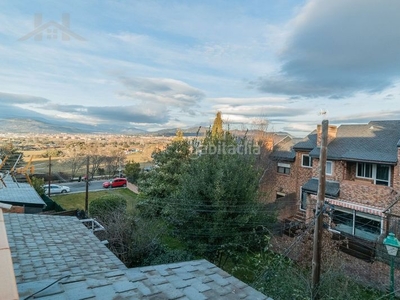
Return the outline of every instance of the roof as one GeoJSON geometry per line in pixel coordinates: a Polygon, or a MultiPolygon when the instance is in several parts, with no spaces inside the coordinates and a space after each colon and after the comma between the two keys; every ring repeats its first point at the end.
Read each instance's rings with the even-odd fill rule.
{"type": "MultiPolygon", "coordinates": [[[[336,138],[329,143],[327,149],[327,159],[334,160],[360,161],[391,164],[397,164],[397,152],[400,145],[400,120],[389,120],[387,121],[372,121],[367,124],[349,125],[342,125],[338,127],[336,138]]],[[[316,146],[316,140],[310,155],[314,157],[319,157],[320,148],[316,146]]]]}
{"type": "Polygon", "coordinates": [[[32,186],[27,183],[16,183],[10,179],[7,179],[5,182],[7,186],[0,189],[0,202],[7,203],[16,205],[20,205],[39,206],[45,207],[45,203],[32,186]]]}
{"type": "Polygon", "coordinates": [[[293,144],[294,145],[300,141],[300,139],[298,138],[293,138],[287,135],[284,139],[274,146],[274,148],[270,156],[271,158],[272,159],[277,160],[290,161],[294,161],[295,159],[295,152],[293,148],[293,144]]]}
{"type": "MultiPolygon", "coordinates": [[[[272,300],[209,262],[205,260],[192,261],[130,269],[111,272],[95,273],[84,276],[73,276],[62,280],[35,296],[41,299],[105,299],[192,299],[196,300],[207,299],[247,299],[251,300],[264,299],[272,300]]],[[[35,282],[26,283],[18,285],[21,298],[29,296],[54,282],[56,278],[35,282]]]]}
{"type": "Polygon", "coordinates": [[[9,213],[4,215],[8,239],[12,255],[17,284],[25,282],[34,281],[51,278],[51,279],[72,274],[90,274],[95,272],[108,271],[115,269],[127,269],[124,265],[106,246],[101,243],[97,237],[82,224],[80,220],[75,217],[31,214],[15,214],[9,213]]]}
{"type": "Polygon", "coordinates": [[[312,132],[292,147],[296,150],[311,150],[316,146],[317,140],[317,131],[315,130],[312,132]]]}
{"type": "MultiPolygon", "coordinates": [[[[333,181],[326,181],[325,190],[325,196],[335,197],[335,198],[339,196],[340,189],[340,185],[339,182],[333,181]]],[[[318,192],[318,188],[319,180],[315,178],[313,178],[308,181],[302,186],[302,190],[308,192],[317,194],[316,193],[318,192]]]]}
{"type": "Polygon", "coordinates": [[[153,266],[133,268],[127,269],[104,244],[75,217],[19,214],[4,214],[7,232],[20,299],[28,297],[44,288],[47,288],[34,296],[35,298],[46,299],[146,299],[271,299],[206,260],[199,260],[153,266]]]}

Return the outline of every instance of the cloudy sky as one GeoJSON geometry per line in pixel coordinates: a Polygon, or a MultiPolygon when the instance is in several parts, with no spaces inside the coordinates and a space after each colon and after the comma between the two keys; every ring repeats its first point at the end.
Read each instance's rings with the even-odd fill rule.
{"type": "Polygon", "coordinates": [[[150,1],[12,1],[0,0],[0,118],[26,117],[63,120],[76,123],[95,124],[125,124],[147,130],[204,125],[210,124],[217,111],[222,111],[225,121],[233,126],[247,127],[261,119],[269,120],[269,130],[286,131],[296,136],[304,136],[322,121],[321,112],[325,111],[331,124],[364,123],[370,120],[400,119],[400,17],[400,0],[332,0],[248,0],[150,1]]]}

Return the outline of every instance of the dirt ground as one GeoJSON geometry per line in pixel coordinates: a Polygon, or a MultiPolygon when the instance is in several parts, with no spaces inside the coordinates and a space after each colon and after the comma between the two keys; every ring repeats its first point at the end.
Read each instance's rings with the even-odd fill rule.
{"type": "MultiPolygon", "coordinates": [[[[383,291],[388,290],[390,283],[390,266],[380,261],[367,262],[340,251],[340,261],[342,268],[346,275],[357,280],[359,282],[366,286],[374,288],[383,291]]],[[[304,243],[297,238],[284,235],[274,237],[271,241],[273,245],[273,250],[280,253],[287,253],[287,249],[291,249],[288,256],[296,261],[301,256],[300,252],[304,251],[304,243]]],[[[400,269],[395,269],[395,284],[396,296],[400,296],[400,269]]],[[[309,260],[310,265],[311,267],[311,260],[309,260]]],[[[322,274],[323,272],[323,264],[322,267],[322,274]]]]}

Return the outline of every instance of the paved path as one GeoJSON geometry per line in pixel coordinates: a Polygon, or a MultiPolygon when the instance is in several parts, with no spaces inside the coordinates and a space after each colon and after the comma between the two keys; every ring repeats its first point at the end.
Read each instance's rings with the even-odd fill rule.
{"type": "Polygon", "coordinates": [[[134,193],[139,194],[139,191],[137,186],[129,182],[128,183],[127,188],[134,192],[134,193]]]}

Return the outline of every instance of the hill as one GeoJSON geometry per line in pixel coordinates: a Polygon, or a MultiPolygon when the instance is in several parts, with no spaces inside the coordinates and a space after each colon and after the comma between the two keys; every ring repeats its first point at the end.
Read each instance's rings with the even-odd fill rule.
{"type": "Polygon", "coordinates": [[[75,134],[96,133],[105,133],[128,134],[137,134],[146,133],[146,131],[133,127],[128,127],[117,124],[110,124],[94,125],[53,120],[36,119],[14,118],[8,119],[0,119],[1,128],[1,132],[6,133],[17,133],[21,134],[28,133],[44,134],[67,133],[75,134]]]}

